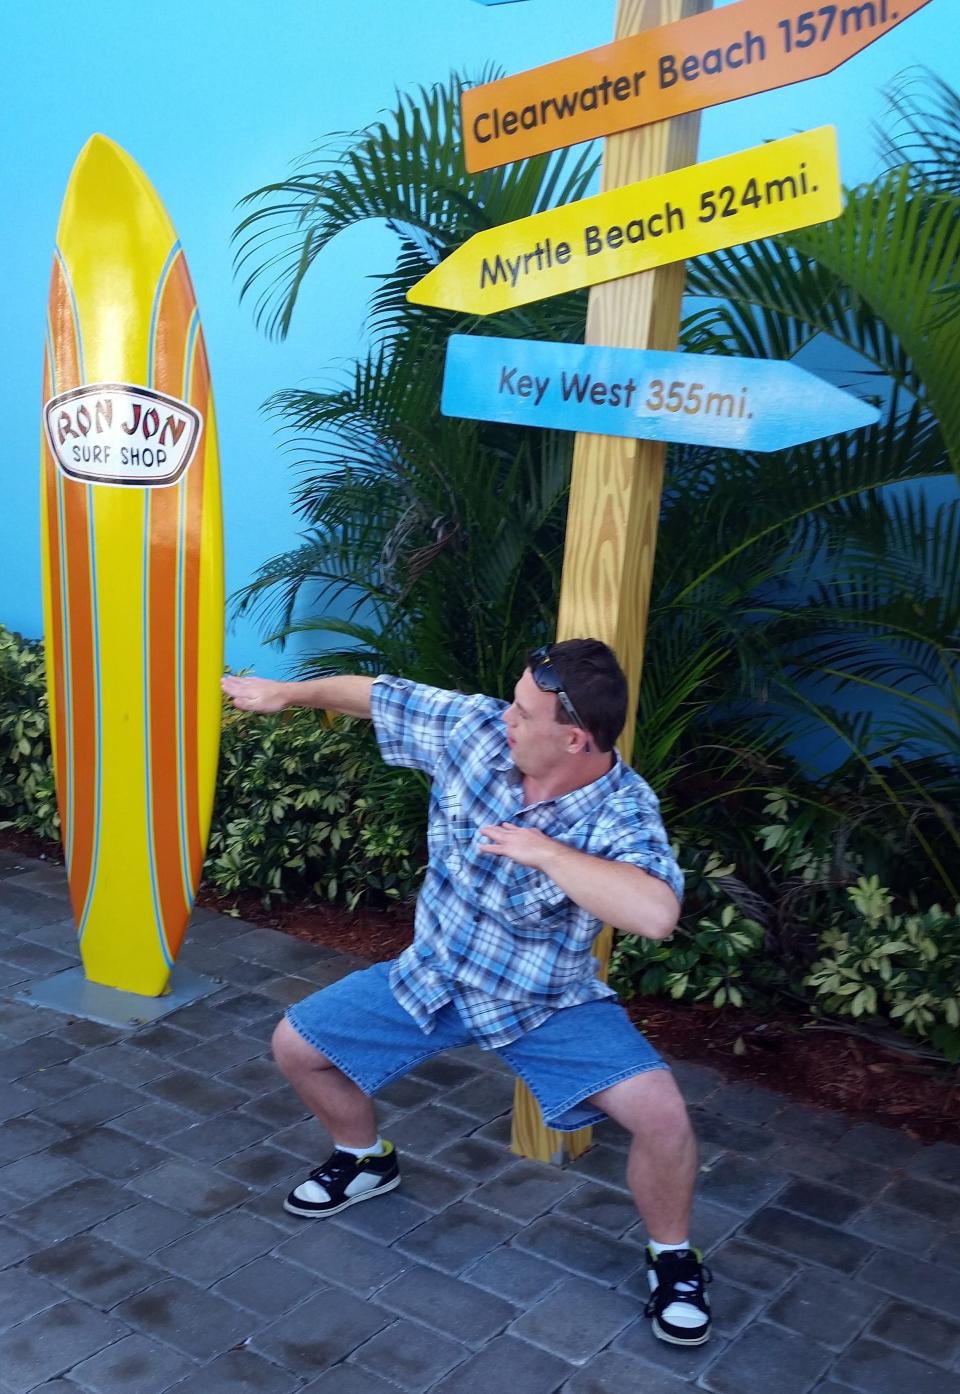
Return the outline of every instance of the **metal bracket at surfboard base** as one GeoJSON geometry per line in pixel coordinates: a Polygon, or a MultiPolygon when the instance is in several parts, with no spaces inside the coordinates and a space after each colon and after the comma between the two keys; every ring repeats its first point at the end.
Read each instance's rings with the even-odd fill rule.
{"type": "Polygon", "coordinates": [[[171,974],[169,991],[158,997],[145,996],[95,983],[86,978],[82,967],[72,968],[30,985],[16,994],[16,1001],[111,1026],[132,1029],[158,1021],[183,1007],[218,991],[224,985],[221,980],[193,972],[175,963],[171,974]]]}

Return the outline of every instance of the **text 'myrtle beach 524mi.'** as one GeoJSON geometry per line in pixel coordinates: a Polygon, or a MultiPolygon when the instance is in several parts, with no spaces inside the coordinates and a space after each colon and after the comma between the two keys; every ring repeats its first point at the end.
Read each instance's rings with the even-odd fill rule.
{"type": "Polygon", "coordinates": [[[727,247],[832,219],[841,213],[842,201],[835,129],[824,127],[730,155],[670,172],[478,233],[458,248],[409,290],[408,300],[464,313],[485,315],[727,247]]]}

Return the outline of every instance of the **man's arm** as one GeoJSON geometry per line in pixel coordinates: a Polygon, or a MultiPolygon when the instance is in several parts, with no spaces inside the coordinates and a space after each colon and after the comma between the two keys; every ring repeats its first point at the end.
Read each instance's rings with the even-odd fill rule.
{"type": "Polygon", "coordinates": [[[666,938],[677,926],[681,906],[672,889],[663,881],[632,864],[584,853],[535,830],[504,824],[481,828],[481,835],[488,840],[479,849],[492,855],[506,856],[519,863],[541,871],[552,879],[571,900],[601,921],[625,932],[656,940],[666,938]]]}
{"type": "Polygon", "coordinates": [[[264,714],[278,712],[294,705],[329,710],[360,718],[371,718],[371,691],[376,678],[349,674],[302,681],[282,682],[256,677],[224,677],[221,684],[223,691],[239,710],[264,714]]]}

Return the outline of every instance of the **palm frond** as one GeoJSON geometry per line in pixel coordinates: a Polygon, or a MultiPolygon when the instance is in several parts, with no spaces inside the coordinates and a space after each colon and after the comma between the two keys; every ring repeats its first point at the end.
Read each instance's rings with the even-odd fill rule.
{"type": "MultiPolygon", "coordinates": [[[[393,109],[363,130],[329,138],[299,160],[291,177],[263,186],[241,200],[241,206],[253,206],[234,232],[235,270],[241,281],[241,300],[253,293],[255,321],[274,337],[287,335],[301,286],[317,257],[338,233],[363,221],[384,221],[401,239],[400,285],[420,266],[429,267],[473,233],[581,198],[595,175],[599,157],[589,148],[536,157],[478,174],[468,174],[463,160],[458,111],[460,94],[468,80],[454,73],[446,84],[397,95],[393,109]]],[[[396,296],[397,285],[374,308],[378,325],[396,296]]],[[[489,70],[480,76],[484,82],[494,74],[489,70]]]]}
{"type": "Polygon", "coordinates": [[[877,184],[853,192],[841,218],[792,235],[791,244],[842,279],[853,294],[852,307],[857,324],[885,326],[860,335],[861,342],[879,345],[894,335],[909,358],[921,398],[939,421],[947,451],[960,478],[960,396],[955,389],[960,376],[960,319],[941,316],[938,296],[960,276],[960,194],[917,198],[906,171],[899,171],[877,184]]]}
{"type": "Polygon", "coordinates": [[[920,67],[906,71],[884,91],[890,105],[883,124],[876,130],[881,156],[892,169],[907,163],[915,186],[920,192],[960,197],[960,94],[929,68],[920,67]]]}
{"type": "MultiPolygon", "coordinates": [[[[735,560],[762,543],[778,541],[781,546],[793,535],[801,538],[808,548],[816,535],[819,511],[869,490],[905,480],[928,477],[947,472],[941,440],[936,425],[916,403],[904,417],[889,417],[856,435],[857,447],[851,450],[849,437],[831,437],[782,454],[757,458],[744,456],[727,464],[723,488],[715,480],[692,522],[704,549],[690,548],[696,563],[677,593],[677,600],[687,600],[704,582],[726,570],[735,560]],[[737,495],[737,511],[730,507],[731,499],[726,486],[736,473],[749,485],[737,495]]],[[[718,456],[716,464],[723,469],[724,460],[718,456]]]]}

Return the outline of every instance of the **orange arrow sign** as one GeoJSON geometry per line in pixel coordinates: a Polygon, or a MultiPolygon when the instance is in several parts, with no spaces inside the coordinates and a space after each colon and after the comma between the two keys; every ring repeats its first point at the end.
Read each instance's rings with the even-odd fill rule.
{"type": "Polygon", "coordinates": [[[731,5],[638,34],[570,58],[463,92],[461,107],[466,168],[472,172],[780,87],[830,72],[930,2],[926,0],[862,0],[858,3],[816,4],[816,0],[743,0],[731,5]]]}

